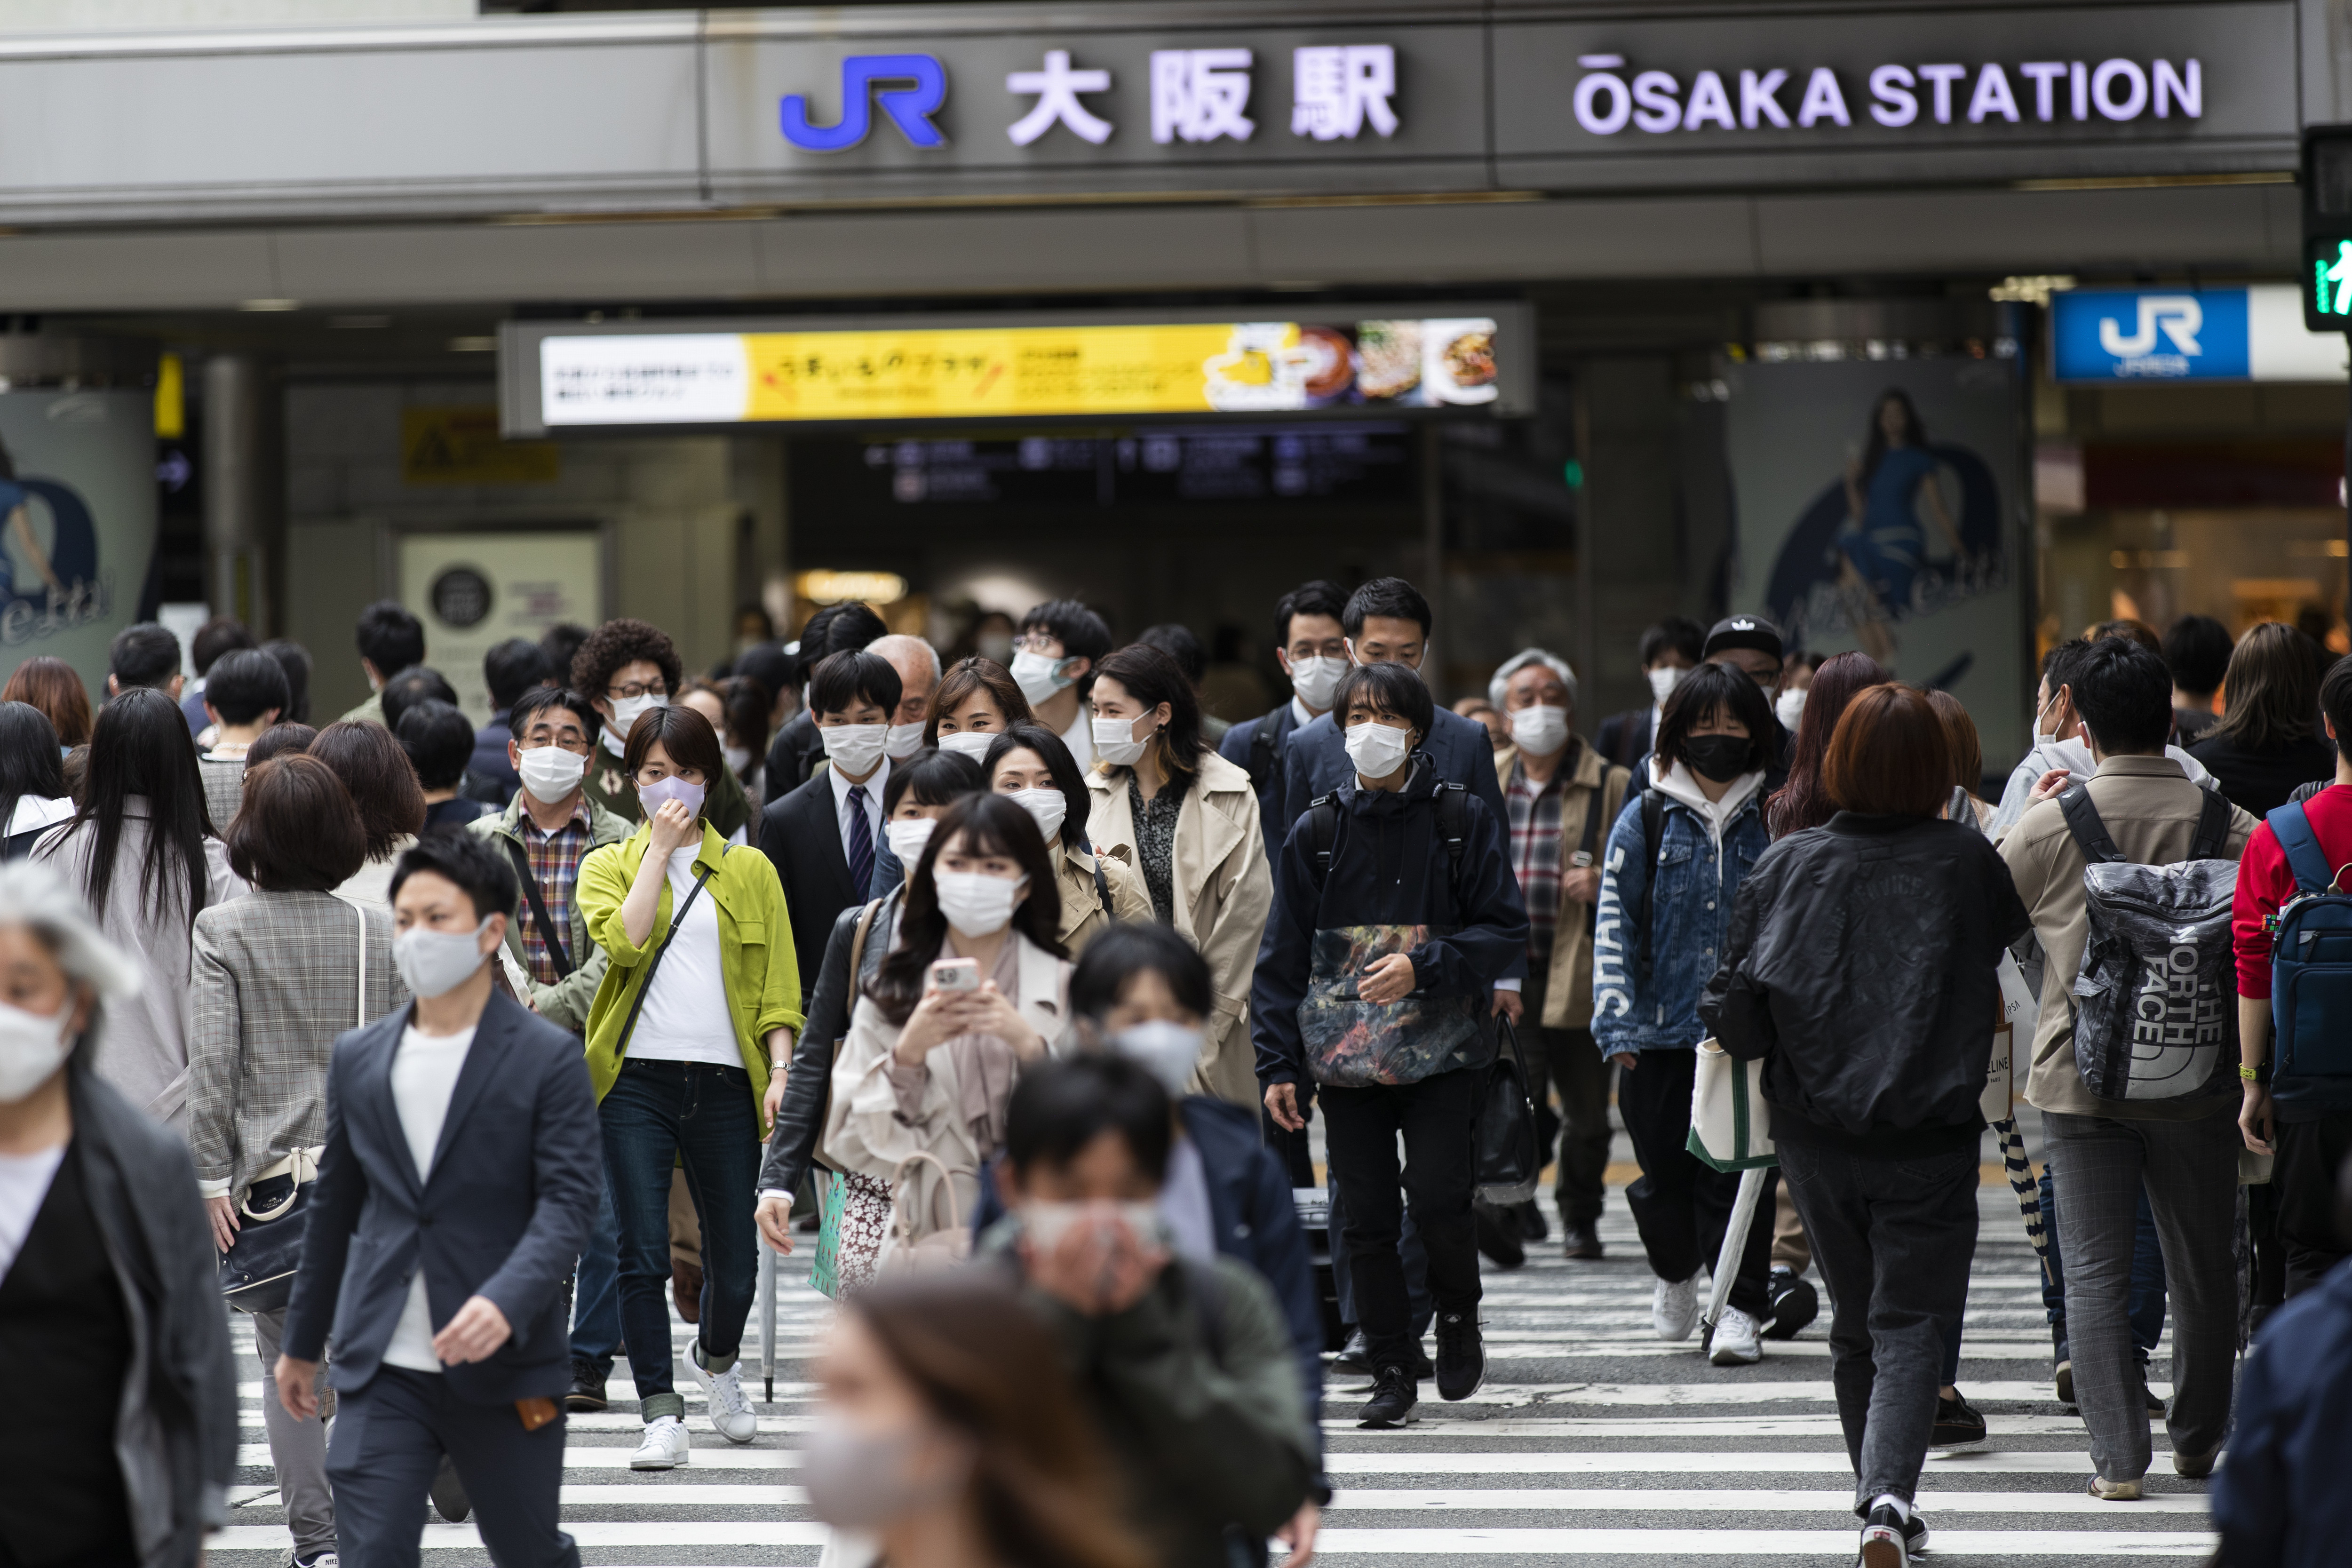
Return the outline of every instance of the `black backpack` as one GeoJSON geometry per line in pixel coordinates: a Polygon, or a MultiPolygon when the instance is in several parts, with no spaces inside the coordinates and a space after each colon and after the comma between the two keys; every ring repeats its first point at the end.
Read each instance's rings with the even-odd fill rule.
{"type": "MultiPolygon", "coordinates": [[[[1448,893],[1457,921],[1463,905],[1458,884],[1465,849],[1468,817],[1465,786],[1458,783],[1440,782],[1434,796],[1440,836],[1445,846],[1449,863],[1448,893]]],[[[1336,792],[1313,798],[1306,816],[1308,826],[1307,847],[1318,886],[1328,881],[1340,814],[1336,792]]]]}

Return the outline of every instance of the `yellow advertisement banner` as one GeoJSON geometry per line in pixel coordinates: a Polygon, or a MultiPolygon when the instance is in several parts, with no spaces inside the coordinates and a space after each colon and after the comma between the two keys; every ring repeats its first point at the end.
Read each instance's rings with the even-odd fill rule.
{"type": "MultiPolygon", "coordinates": [[[[1033,416],[1074,413],[1176,413],[1210,411],[1203,365],[1226,351],[1234,331],[1229,323],[1170,325],[867,331],[747,335],[751,384],[748,417],[753,421],[1033,416]]],[[[1270,385],[1273,372],[1261,353],[1258,367],[1236,366],[1242,375],[1270,385]]]]}

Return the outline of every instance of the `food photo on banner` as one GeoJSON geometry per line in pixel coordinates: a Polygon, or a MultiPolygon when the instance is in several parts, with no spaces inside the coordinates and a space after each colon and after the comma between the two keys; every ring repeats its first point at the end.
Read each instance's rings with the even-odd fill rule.
{"type": "Polygon", "coordinates": [[[157,520],[152,394],[145,391],[24,391],[0,392],[0,572],[6,584],[0,597],[0,677],[32,656],[53,655],[73,665],[91,691],[103,693],[110,642],[117,631],[137,620],[154,551],[157,520]]]}
{"type": "Polygon", "coordinates": [[[1859,647],[1908,682],[1952,691],[1980,722],[1989,757],[2028,744],[2018,510],[2024,495],[2020,431],[2022,389],[2018,360],[1957,356],[1903,360],[1751,363],[1728,367],[1726,441],[1736,516],[1736,554],[1729,595],[1732,609],[1763,613],[1780,625],[1790,647],[1820,656],[1859,647]]]}

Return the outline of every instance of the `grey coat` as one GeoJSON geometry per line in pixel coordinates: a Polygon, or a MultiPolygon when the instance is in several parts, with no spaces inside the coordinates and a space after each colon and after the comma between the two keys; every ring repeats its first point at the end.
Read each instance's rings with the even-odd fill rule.
{"type": "Polygon", "coordinates": [[[360,907],[326,892],[260,891],[201,913],[195,926],[194,984],[196,1025],[190,1047],[190,1146],[205,1194],[241,1199],[255,1173],[296,1148],[320,1145],[326,1138],[326,1075],[331,1050],[337,1037],[408,1003],[409,994],[391,963],[391,916],[379,906],[360,907]],[[358,996],[363,923],[366,999],[358,996]]]}

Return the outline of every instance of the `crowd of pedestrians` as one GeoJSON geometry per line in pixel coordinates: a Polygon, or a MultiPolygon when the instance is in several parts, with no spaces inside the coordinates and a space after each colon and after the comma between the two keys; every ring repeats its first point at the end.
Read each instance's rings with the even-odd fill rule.
{"type": "Polygon", "coordinates": [[[670,634],[633,618],[500,642],[484,658],[489,721],[475,725],[406,608],[371,605],[354,639],[368,700],[313,730],[309,653],[218,619],[181,645],[152,624],[117,636],[100,703],[67,664],[27,658],[0,694],[0,1332],[58,1429],[42,1506],[0,1499],[0,1561],[194,1563],[236,1459],[230,1310],[247,1317],[296,1568],[412,1560],[426,1510],[477,1523],[500,1563],[578,1563],[558,1515],[566,1414],[599,1412],[625,1354],[643,1428],[632,1468],[691,1464],[684,1377],[726,1444],[761,1433],[742,1361],[762,1248],[809,1255],[811,1283],[841,1302],[800,1475],[839,1561],[1189,1568],[1312,1556],[1321,1523],[1326,1376],[1362,1378],[1347,1416],[1381,1429],[1483,1385],[1480,1255],[1510,1268],[1539,1244],[1597,1260],[1612,1133],[1625,1131],[1639,1173],[1623,1191],[1653,1283],[1652,1328],[1727,1370],[1756,1365],[1831,1300],[1830,1361],[1865,1568],[1901,1568],[1928,1540],[1915,1500],[1927,1451],[1988,1435],[1957,1384],[1968,1289],[1998,1020],[2020,1012],[2011,1071],[2042,1131],[2036,1181],[2055,1394],[2082,1413],[2095,1499],[2137,1500],[2160,1417],[2179,1474],[2208,1478],[2229,1563],[2326,1561],[2352,1319],[2352,1058],[2336,979],[2351,970],[2351,672],[2293,626],[2106,622],[2044,655],[2029,753],[1989,785],[1985,739],[1952,694],[1904,685],[1864,652],[1810,658],[1759,616],[1652,626],[1635,649],[1652,700],[1581,733],[1578,673],[1552,650],[1524,648],[1453,708],[1422,674],[1436,626],[1411,583],[1303,584],[1274,606],[1284,702],[1230,724],[1205,711],[1199,639],[1159,626],[1121,645],[1098,612],[1065,599],[981,629],[958,661],[845,604],[690,680],[670,634]],[[1553,1168],[1559,1235],[1486,1128],[1501,1106],[1553,1168]],[[2173,1397],[2155,1398],[2147,1363],[2170,1319],[2173,1397]],[[1711,1105],[1743,1104],[1729,1155],[1711,1105]]]}

